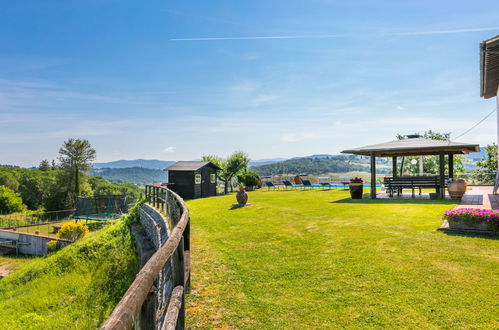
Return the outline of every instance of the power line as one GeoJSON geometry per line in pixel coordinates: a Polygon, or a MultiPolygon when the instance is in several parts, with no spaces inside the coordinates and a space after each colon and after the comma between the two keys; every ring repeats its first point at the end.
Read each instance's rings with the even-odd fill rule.
{"type": "Polygon", "coordinates": [[[461,134],[453,138],[453,139],[457,139],[463,136],[468,133],[479,125],[489,117],[495,112],[496,112],[496,109],[494,109],[483,118],[478,122],[470,128],[461,134]]]}

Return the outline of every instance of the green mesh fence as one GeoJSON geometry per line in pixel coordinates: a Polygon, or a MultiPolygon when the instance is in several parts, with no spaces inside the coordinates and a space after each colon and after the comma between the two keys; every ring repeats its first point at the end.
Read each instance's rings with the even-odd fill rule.
{"type": "Polygon", "coordinates": [[[87,197],[78,197],[77,202],[77,207],[73,217],[76,219],[80,219],[101,221],[105,221],[119,218],[123,214],[128,212],[128,208],[127,197],[124,195],[97,195],[99,196],[87,197]]]}

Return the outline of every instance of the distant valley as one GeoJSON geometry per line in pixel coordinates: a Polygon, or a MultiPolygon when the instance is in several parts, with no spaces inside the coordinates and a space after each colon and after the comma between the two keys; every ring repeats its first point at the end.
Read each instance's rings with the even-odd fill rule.
{"type": "Polygon", "coordinates": [[[167,172],[163,170],[146,168],[138,167],[129,167],[127,168],[109,168],[95,169],[90,172],[90,175],[94,176],[98,176],[102,177],[110,182],[117,183],[132,183],[141,186],[156,183],[167,182],[167,172]]]}
{"type": "MultiPolygon", "coordinates": [[[[315,174],[338,173],[354,171],[369,171],[369,162],[368,157],[349,155],[316,154],[304,157],[282,158],[275,158],[255,160],[249,163],[250,169],[261,175],[270,175],[284,173],[304,173],[315,174]]],[[[136,159],[137,160],[120,160],[109,162],[93,163],[93,170],[89,173],[93,176],[100,176],[111,182],[122,183],[131,183],[142,186],[148,184],[167,182],[167,172],[163,170],[176,161],[136,159]]],[[[470,171],[476,167],[475,163],[484,156],[484,147],[480,152],[470,154],[465,156],[465,167],[470,171]]],[[[389,173],[392,166],[383,159],[378,159],[378,173],[389,173]]]]}

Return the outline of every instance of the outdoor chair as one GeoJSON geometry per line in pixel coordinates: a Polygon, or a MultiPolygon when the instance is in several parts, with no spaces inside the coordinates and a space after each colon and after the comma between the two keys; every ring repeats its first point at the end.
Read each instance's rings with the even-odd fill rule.
{"type": "Polygon", "coordinates": [[[284,186],[287,190],[287,187],[295,188],[296,186],[289,181],[287,180],[283,180],[285,181],[282,181],[284,185],[284,186]]]}
{"type": "Polygon", "coordinates": [[[265,182],[265,184],[269,191],[271,188],[278,189],[278,186],[274,185],[272,182],[269,181],[265,182]]]}
{"type": "Polygon", "coordinates": [[[319,183],[322,187],[325,190],[327,187],[329,191],[332,187],[331,183],[330,182],[330,178],[328,177],[319,177],[319,183]]]}
{"type": "Polygon", "coordinates": [[[329,182],[322,182],[320,183],[325,190],[327,186],[328,190],[330,190],[332,186],[329,182]]]}
{"type": "Polygon", "coordinates": [[[308,180],[302,180],[303,188],[306,189],[304,188],[308,187],[312,189],[313,188],[312,183],[308,180]]]}

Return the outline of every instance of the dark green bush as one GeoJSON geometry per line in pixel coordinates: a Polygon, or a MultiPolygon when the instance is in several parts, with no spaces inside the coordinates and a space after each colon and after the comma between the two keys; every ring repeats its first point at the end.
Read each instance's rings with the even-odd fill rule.
{"type": "Polygon", "coordinates": [[[259,175],[253,172],[246,172],[239,175],[238,176],[238,181],[248,187],[252,187],[256,186],[260,183],[260,179],[259,175]]]}

